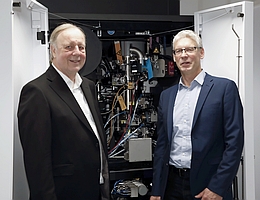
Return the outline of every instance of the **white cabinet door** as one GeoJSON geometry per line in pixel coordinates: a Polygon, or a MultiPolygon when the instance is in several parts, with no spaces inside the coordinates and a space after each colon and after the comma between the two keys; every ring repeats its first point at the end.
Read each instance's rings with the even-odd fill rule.
{"type": "Polygon", "coordinates": [[[226,77],[234,80],[239,88],[240,95],[243,103],[244,109],[245,137],[245,143],[243,157],[244,162],[240,167],[238,174],[238,187],[239,199],[251,200],[255,198],[255,184],[254,143],[253,102],[254,93],[253,92],[253,13],[254,9],[253,2],[244,1],[242,2],[236,3],[196,12],[194,16],[195,26],[195,31],[201,35],[205,52],[205,57],[202,62],[203,69],[210,74],[223,77],[226,77]]]}

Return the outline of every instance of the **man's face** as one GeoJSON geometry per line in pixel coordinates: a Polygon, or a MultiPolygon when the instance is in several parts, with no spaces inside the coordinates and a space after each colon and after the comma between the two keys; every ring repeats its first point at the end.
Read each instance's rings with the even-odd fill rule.
{"type": "Polygon", "coordinates": [[[70,28],[60,33],[57,38],[56,42],[56,46],[52,46],[51,49],[53,57],[53,62],[55,66],[57,68],[71,79],[73,80],[76,74],[83,66],[86,60],[86,50],[85,39],[84,35],[81,31],[76,28],[70,28]]]}
{"type": "Polygon", "coordinates": [[[179,69],[183,75],[197,75],[201,70],[201,66],[200,61],[204,56],[204,49],[202,48],[198,48],[195,41],[194,41],[189,38],[182,38],[175,43],[175,50],[182,49],[189,49],[189,47],[195,47],[197,48],[193,49],[195,51],[188,51],[182,50],[180,54],[178,55],[172,55],[174,56],[174,60],[176,63],[179,69]]]}

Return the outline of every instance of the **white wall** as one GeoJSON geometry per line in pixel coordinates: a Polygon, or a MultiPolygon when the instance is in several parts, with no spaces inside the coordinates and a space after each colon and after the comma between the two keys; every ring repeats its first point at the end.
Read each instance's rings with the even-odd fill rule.
{"type": "Polygon", "coordinates": [[[183,15],[193,15],[194,13],[195,12],[201,10],[200,8],[199,10],[199,5],[198,0],[180,0],[180,14],[183,15]]]}
{"type": "Polygon", "coordinates": [[[260,199],[260,190],[258,189],[260,184],[260,154],[259,156],[260,151],[260,147],[259,143],[260,139],[260,120],[259,122],[260,116],[260,101],[259,103],[260,97],[259,91],[260,85],[260,36],[259,38],[260,32],[259,22],[260,16],[260,4],[259,2],[256,6],[255,4],[254,13],[254,42],[254,47],[253,51],[254,61],[254,74],[253,78],[254,88],[253,87],[254,93],[254,124],[255,124],[254,128],[255,136],[255,150],[256,154],[255,155],[255,167],[256,165],[255,176],[256,194],[256,199],[260,199]]]}
{"type": "MultiPolygon", "coordinates": [[[[180,0],[180,14],[183,15],[193,15],[195,11],[196,12],[202,10],[228,4],[242,1],[240,0],[180,0]]],[[[247,0],[254,2],[254,5],[260,4],[260,0],[247,0]]]]}
{"type": "Polygon", "coordinates": [[[6,1],[1,1],[0,14],[1,24],[0,39],[0,43],[2,47],[0,49],[1,67],[0,90],[1,94],[0,113],[0,164],[0,199],[7,200],[12,199],[13,169],[13,129],[14,125],[13,120],[13,90],[12,67],[12,22],[11,5],[11,1],[4,0],[6,1]]]}

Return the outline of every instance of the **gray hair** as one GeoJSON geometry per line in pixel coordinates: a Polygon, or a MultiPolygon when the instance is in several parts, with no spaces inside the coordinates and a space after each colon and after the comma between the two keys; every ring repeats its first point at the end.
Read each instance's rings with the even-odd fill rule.
{"type": "MultiPolygon", "coordinates": [[[[66,30],[73,28],[75,28],[81,31],[83,34],[86,40],[86,36],[83,30],[79,27],[75,25],[68,23],[64,23],[64,24],[57,26],[53,31],[50,37],[50,41],[49,42],[50,46],[54,46],[56,49],[57,45],[57,38],[59,35],[61,33],[66,30]]],[[[53,58],[52,52],[50,47],[50,62],[52,62],[53,58]]]]}
{"type": "Polygon", "coordinates": [[[174,50],[176,42],[181,39],[184,38],[189,38],[194,41],[195,41],[197,46],[199,47],[203,47],[202,42],[202,40],[199,35],[194,32],[195,31],[189,30],[184,30],[180,31],[177,35],[175,35],[172,43],[172,47],[174,50]]]}

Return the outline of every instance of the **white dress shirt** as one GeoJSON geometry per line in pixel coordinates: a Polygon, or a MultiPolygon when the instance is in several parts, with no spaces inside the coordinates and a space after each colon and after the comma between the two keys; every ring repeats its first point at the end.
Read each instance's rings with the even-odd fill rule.
{"type": "Polygon", "coordinates": [[[91,112],[87,101],[80,86],[82,82],[82,80],[79,74],[77,73],[75,77],[75,83],[64,74],[53,65],[55,64],[52,64],[53,66],[63,79],[71,91],[88,121],[90,125],[98,140],[100,149],[100,158],[101,162],[100,177],[100,184],[103,184],[104,182],[102,174],[103,167],[102,160],[102,151],[103,151],[101,142],[97,129],[96,125],[91,112]]]}

